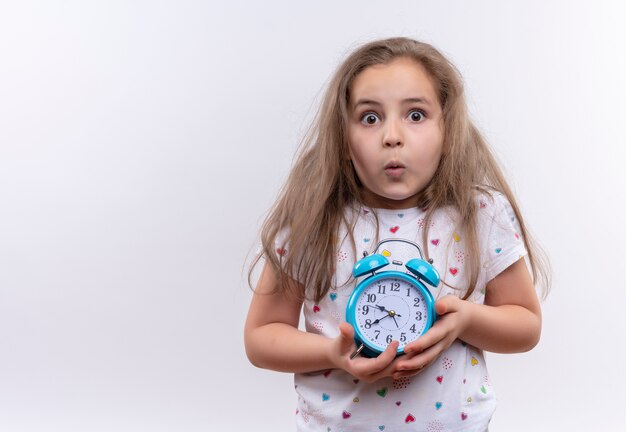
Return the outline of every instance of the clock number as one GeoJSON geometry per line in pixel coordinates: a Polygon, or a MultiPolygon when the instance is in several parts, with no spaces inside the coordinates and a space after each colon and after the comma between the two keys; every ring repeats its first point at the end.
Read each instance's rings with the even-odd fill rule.
{"type": "Polygon", "coordinates": [[[381,294],[385,294],[386,288],[386,286],[384,285],[379,285],[378,288],[378,293],[381,294]]]}
{"type": "Polygon", "coordinates": [[[388,334],[386,338],[386,342],[389,343],[391,343],[393,339],[392,334],[388,334]]]}
{"type": "Polygon", "coordinates": [[[367,297],[367,301],[371,303],[377,302],[376,301],[376,295],[374,294],[368,294],[367,297]]]}
{"type": "Polygon", "coordinates": [[[377,340],[381,332],[380,330],[375,330],[375,335],[376,333],[375,339],[377,340]]]}
{"type": "Polygon", "coordinates": [[[418,307],[420,303],[420,298],[418,297],[417,296],[414,300],[415,304],[414,302],[414,307],[418,307]]]}
{"type": "Polygon", "coordinates": [[[416,319],[417,321],[421,321],[422,319],[422,313],[421,311],[417,311],[416,314],[416,319]]]}
{"type": "Polygon", "coordinates": [[[362,313],[363,315],[367,315],[369,312],[370,307],[368,305],[364,305],[362,308],[362,313]]]}
{"type": "Polygon", "coordinates": [[[407,288],[407,297],[410,297],[411,292],[411,288],[409,288],[411,287],[407,288]]]}
{"type": "Polygon", "coordinates": [[[416,333],[416,326],[414,323],[410,328],[410,329],[412,333],[416,333]]]}
{"type": "Polygon", "coordinates": [[[401,333],[400,340],[402,342],[406,342],[407,338],[406,337],[406,333],[401,333]]]}
{"type": "Polygon", "coordinates": [[[365,325],[363,326],[367,329],[370,329],[372,325],[372,323],[370,319],[366,319],[365,321],[365,325]]]}
{"type": "Polygon", "coordinates": [[[391,291],[395,292],[399,292],[400,290],[400,283],[398,282],[392,282],[391,285],[391,291]]]}

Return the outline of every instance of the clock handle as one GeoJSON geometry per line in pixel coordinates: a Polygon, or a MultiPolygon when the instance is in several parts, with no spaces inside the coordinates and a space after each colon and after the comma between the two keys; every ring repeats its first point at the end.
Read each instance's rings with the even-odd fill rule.
{"type": "Polygon", "coordinates": [[[400,238],[389,238],[383,240],[379,242],[374,250],[375,250],[375,252],[379,250],[383,244],[388,243],[397,243],[399,242],[408,244],[416,248],[419,254],[420,258],[424,257],[422,250],[418,244],[412,241],[406,239],[400,238]]]}

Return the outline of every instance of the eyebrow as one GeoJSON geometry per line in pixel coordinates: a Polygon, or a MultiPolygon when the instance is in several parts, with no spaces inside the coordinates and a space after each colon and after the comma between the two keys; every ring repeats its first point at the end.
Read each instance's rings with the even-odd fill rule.
{"type": "MultiPolygon", "coordinates": [[[[431,106],[431,104],[429,100],[425,98],[421,97],[415,97],[413,98],[407,98],[402,100],[402,104],[411,103],[420,103],[431,106]]],[[[369,99],[360,99],[355,103],[354,108],[358,107],[360,105],[370,105],[381,106],[382,104],[377,101],[369,99]]]]}

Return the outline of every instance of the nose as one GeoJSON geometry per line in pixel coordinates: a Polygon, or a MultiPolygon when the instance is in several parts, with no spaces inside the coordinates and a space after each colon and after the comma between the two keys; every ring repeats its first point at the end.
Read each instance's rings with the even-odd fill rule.
{"type": "Polygon", "coordinates": [[[383,139],[383,145],[386,147],[394,147],[403,145],[403,141],[400,124],[398,120],[389,119],[386,123],[385,133],[383,139]]]}

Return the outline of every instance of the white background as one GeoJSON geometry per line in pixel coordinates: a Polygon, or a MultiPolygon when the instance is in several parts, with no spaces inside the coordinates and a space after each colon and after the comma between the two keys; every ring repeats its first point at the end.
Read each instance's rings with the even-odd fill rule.
{"type": "Polygon", "coordinates": [[[375,38],[406,35],[434,44],[456,64],[465,78],[471,114],[492,145],[514,187],[531,229],[551,256],[555,285],[544,306],[544,329],[541,344],[528,354],[487,356],[500,402],[491,431],[620,430],[623,417],[625,273],[626,99],[626,8],[619,1],[348,1],[334,2],[68,1],[12,1],[0,2],[0,431],[140,431],[293,430],[295,401],[291,375],[255,369],[244,356],[242,330],[250,295],[245,279],[245,262],[255,247],[258,228],[289,170],[294,152],[332,71],[351,49],[375,38]]]}

